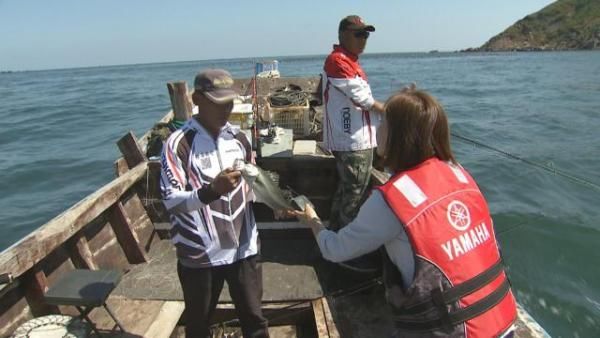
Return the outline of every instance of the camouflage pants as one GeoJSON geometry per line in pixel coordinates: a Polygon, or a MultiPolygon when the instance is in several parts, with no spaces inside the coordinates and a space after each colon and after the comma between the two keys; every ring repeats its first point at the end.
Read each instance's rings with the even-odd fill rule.
{"type": "Polygon", "coordinates": [[[369,184],[373,158],[373,149],[356,151],[341,151],[333,152],[336,162],[336,167],[339,179],[338,185],[335,193],[333,197],[332,206],[330,217],[330,228],[334,230],[339,230],[354,219],[367,196],[366,192],[369,184]]]}

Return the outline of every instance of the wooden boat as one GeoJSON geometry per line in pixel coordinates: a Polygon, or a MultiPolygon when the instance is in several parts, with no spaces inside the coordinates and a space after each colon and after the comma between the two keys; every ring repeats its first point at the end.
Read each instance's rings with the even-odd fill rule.
{"type": "MultiPolygon", "coordinates": [[[[0,254],[0,273],[11,273],[11,281],[0,286],[0,337],[8,337],[23,323],[36,317],[59,313],[74,316],[80,315],[72,306],[48,304],[46,297],[49,288],[55,287],[66,273],[77,269],[122,271],[124,275],[107,300],[107,304],[124,328],[126,337],[183,337],[183,300],[176,272],[176,257],[168,236],[169,222],[158,195],[157,180],[161,165],[155,160],[148,160],[143,150],[149,134],[138,139],[130,132],[116,143],[124,156],[116,161],[116,178],[42,226],[0,254]]],[[[377,275],[358,275],[323,260],[308,228],[295,221],[277,222],[265,205],[255,204],[255,212],[261,237],[264,287],[263,306],[265,315],[269,318],[271,337],[384,337],[391,331],[392,323],[384,306],[383,289],[377,275]]],[[[290,188],[297,193],[306,195],[315,205],[319,214],[327,218],[336,178],[333,158],[308,142],[296,142],[319,138],[301,124],[317,119],[320,113],[317,90],[318,78],[265,78],[256,80],[259,113],[277,117],[281,126],[289,128],[279,144],[264,144],[257,162],[262,168],[278,173],[280,186],[290,188]],[[306,105],[286,109],[270,108],[265,99],[274,89],[295,84],[310,94],[306,105]],[[299,124],[301,126],[294,137],[292,131],[299,124]]],[[[219,337],[230,336],[236,329],[235,314],[228,292],[225,287],[213,320],[219,337]]],[[[546,333],[520,308],[517,337],[542,337],[546,333]]],[[[88,315],[102,333],[109,335],[114,323],[102,307],[97,307],[88,315]]],[[[187,105],[187,86],[169,84],[175,114],[187,105]]],[[[239,79],[235,85],[244,93],[251,87],[251,79],[239,79]]],[[[373,181],[381,183],[387,179],[383,174],[374,172],[373,181]]],[[[165,122],[173,119],[173,110],[160,121],[165,122]]]]}

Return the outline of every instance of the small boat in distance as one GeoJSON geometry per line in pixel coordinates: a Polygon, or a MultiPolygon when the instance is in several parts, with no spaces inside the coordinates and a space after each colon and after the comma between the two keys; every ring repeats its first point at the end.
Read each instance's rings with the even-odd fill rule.
{"type": "Polygon", "coordinates": [[[280,73],[278,69],[278,61],[276,60],[272,60],[268,61],[265,61],[256,63],[256,68],[255,72],[257,78],[278,78],[280,77],[280,73]]]}

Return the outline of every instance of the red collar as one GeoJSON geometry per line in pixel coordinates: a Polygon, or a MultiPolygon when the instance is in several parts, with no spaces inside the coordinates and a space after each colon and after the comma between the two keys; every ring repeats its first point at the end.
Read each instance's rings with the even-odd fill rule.
{"type": "Polygon", "coordinates": [[[353,61],[355,61],[355,63],[358,59],[358,56],[352,53],[340,45],[335,44],[333,47],[334,51],[335,52],[339,52],[345,55],[353,61]]]}

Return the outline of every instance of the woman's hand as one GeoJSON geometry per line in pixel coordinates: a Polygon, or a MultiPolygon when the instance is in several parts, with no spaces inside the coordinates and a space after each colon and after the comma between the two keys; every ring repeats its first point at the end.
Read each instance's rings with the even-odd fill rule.
{"type": "Polygon", "coordinates": [[[299,211],[297,210],[293,211],[295,216],[298,217],[299,221],[305,224],[308,224],[310,220],[316,219],[314,218],[319,219],[319,218],[316,212],[310,204],[306,204],[304,211],[299,211]]]}
{"type": "Polygon", "coordinates": [[[315,237],[317,237],[319,232],[325,229],[321,222],[321,221],[316,212],[311,205],[307,203],[305,207],[304,211],[294,211],[297,218],[298,216],[299,221],[305,224],[310,226],[312,230],[315,237]]]}

